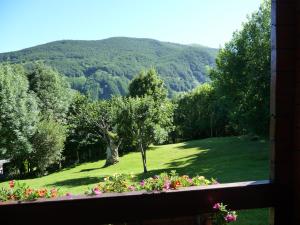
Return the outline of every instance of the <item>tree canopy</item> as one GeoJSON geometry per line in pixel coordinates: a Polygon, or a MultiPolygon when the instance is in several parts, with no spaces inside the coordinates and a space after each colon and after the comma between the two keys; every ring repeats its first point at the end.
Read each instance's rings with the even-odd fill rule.
{"type": "Polygon", "coordinates": [[[271,1],[264,1],[259,10],[248,17],[248,21],[244,23],[241,30],[234,33],[232,40],[227,43],[220,51],[216,60],[216,67],[209,72],[214,86],[217,90],[224,103],[228,108],[231,125],[233,128],[241,133],[254,133],[264,135],[268,134],[269,121],[270,63],[270,32],[271,28],[270,21],[271,1]]]}
{"type": "Polygon", "coordinates": [[[29,91],[29,84],[23,67],[16,65],[1,64],[0,67],[0,114],[1,118],[0,123],[0,134],[1,138],[0,143],[0,147],[1,155],[10,159],[22,170],[23,170],[22,164],[24,160],[28,159],[28,156],[33,150],[30,140],[33,135],[36,131],[39,118],[39,111],[37,102],[34,94],[29,91]]]}
{"type": "Polygon", "coordinates": [[[0,146],[0,156],[10,159],[16,168],[21,174],[32,171],[33,169],[43,171],[51,164],[60,162],[60,156],[64,146],[65,134],[65,130],[63,121],[71,96],[70,89],[62,81],[62,77],[51,69],[41,64],[34,68],[39,70],[34,73],[20,65],[0,64],[0,113],[1,117],[0,124],[0,133],[1,137],[0,146]]]}
{"type": "Polygon", "coordinates": [[[130,82],[129,87],[129,95],[133,97],[140,97],[151,96],[155,102],[156,101],[157,101],[166,99],[167,95],[167,89],[165,88],[163,80],[160,78],[154,68],[151,69],[147,71],[143,70],[130,82]]]}
{"type": "Polygon", "coordinates": [[[144,97],[129,97],[124,99],[123,104],[120,104],[120,114],[123,116],[119,118],[117,122],[117,126],[119,134],[130,138],[133,145],[137,147],[140,151],[142,155],[143,165],[145,174],[147,171],[147,160],[146,155],[147,149],[151,143],[155,143],[159,144],[167,140],[169,132],[173,130],[173,106],[170,101],[164,100],[166,101],[161,102],[159,107],[151,96],[146,96],[144,97]]]}
{"type": "Polygon", "coordinates": [[[28,73],[30,88],[36,95],[39,107],[40,108],[42,117],[47,118],[51,117],[58,121],[65,121],[67,112],[72,98],[72,94],[69,85],[61,74],[51,68],[40,63],[34,63],[28,73]]]}

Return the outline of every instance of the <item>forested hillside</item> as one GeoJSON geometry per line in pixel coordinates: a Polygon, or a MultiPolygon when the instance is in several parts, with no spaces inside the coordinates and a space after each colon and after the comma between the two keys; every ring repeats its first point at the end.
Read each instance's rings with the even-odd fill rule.
{"type": "Polygon", "coordinates": [[[108,98],[112,95],[123,95],[127,93],[129,81],[143,69],[154,67],[164,81],[171,97],[176,92],[187,91],[208,80],[208,75],[207,66],[214,66],[217,49],[200,46],[190,45],[183,45],[159,41],[151,39],[128,38],[122,37],[117,37],[95,41],[84,41],[66,40],[53,42],[14,52],[4,53],[0,54],[0,62],[7,61],[17,63],[23,63],[35,61],[43,61],[45,64],[57,69],[61,73],[67,76],[70,83],[73,88],[87,94],[93,99],[104,98],[108,98]]]}

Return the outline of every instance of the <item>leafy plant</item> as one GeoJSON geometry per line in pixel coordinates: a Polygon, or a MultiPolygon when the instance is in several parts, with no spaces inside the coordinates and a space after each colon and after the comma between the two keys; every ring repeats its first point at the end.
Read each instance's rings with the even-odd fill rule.
{"type": "Polygon", "coordinates": [[[213,179],[209,180],[202,176],[196,176],[192,178],[187,175],[180,176],[175,172],[177,171],[172,171],[168,174],[169,173],[161,173],[160,175],[156,175],[153,177],[148,178],[140,182],[140,189],[143,189],[149,191],[174,190],[182,187],[198,186],[214,184],[217,182],[213,179]]]}
{"type": "Polygon", "coordinates": [[[0,191],[0,201],[5,202],[3,201],[15,200],[26,201],[31,200],[35,200],[39,198],[55,198],[59,196],[60,195],[59,191],[55,188],[53,188],[49,190],[45,188],[35,189],[31,188],[24,183],[15,182],[13,180],[9,182],[9,188],[1,188],[0,191]]]}
{"type": "Polygon", "coordinates": [[[162,173],[158,175],[153,176],[143,180],[138,183],[134,181],[133,176],[118,174],[112,175],[114,176],[104,178],[104,181],[99,183],[98,185],[90,189],[85,193],[91,195],[96,195],[100,193],[119,192],[119,193],[124,192],[128,192],[140,190],[153,191],[161,191],[174,190],[178,189],[182,187],[199,186],[206,185],[215,184],[218,182],[214,179],[209,180],[202,176],[189,177],[188,175],[179,176],[174,170],[169,173],[162,173]]]}
{"type": "Polygon", "coordinates": [[[213,225],[224,225],[228,223],[236,221],[237,217],[237,215],[235,211],[228,210],[226,205],[225,205],[222,203],[216,203],[215,205],[214,203],[213,209],[217,211],[213,214],[212,221],[213,221],[213,225]]]}

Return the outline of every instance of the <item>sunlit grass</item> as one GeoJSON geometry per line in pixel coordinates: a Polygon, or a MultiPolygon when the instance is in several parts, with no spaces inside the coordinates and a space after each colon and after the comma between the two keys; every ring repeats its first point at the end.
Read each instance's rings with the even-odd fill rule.
{"type": "MultiPolygon", "coordinates": [[[[22,181],[35,188],[42,187],[57,187],[64,192],[70,192],[75,194],[79,194],[84,192],[98,182],[103,180],[103,177],[111,175],[115,173],[135,174],[137,180],[155,174],[176,169],[177,173],[192,175],[202,175],[208,178],[216,178],[220,183],[229,182],[235,182],[239,181],[267,179],[269,171],[269,151],[268,153],[269,143],[263,140],[252,141],[245,137],[227,137],[225,138],[211,138],[174,144],[157,146],[151,147],[147,153],[147,159],[149,172],[146,176],[142,173],[143,169],[142,164],[140,152],[129,153],[121,158],[119,164],[104,168],[105,161],[101,160],[97,162],[85,163],[72,168],[68,168],[56,173],[51,174],[40,178],[24,180],[22,181]]],[[[266,209],[241,212],[239,221],[235,224],[246,225],[262,225],[267,224],[268,213],[266,209]]],[[[7,185],[7,183],[1,183],[0,186],[7,185]]]]}

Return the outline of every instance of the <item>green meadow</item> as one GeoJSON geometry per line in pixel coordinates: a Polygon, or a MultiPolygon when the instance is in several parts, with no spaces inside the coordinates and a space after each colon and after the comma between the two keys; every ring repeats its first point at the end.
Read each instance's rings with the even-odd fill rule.
{"type": "MultiPolygon", "coordinates": [[[[71,168],[67,168],[59,172],[35,179],[30,179],[19,181],[24,182],[34,188],[43,187],[49,188],[53,187],[57,187],[63,192],[70,192],[74,194],[82,194],[90,187],[102,181],[104,177],[112,175],[116,173],[130,174],[134,174],[137,180],[167,171],[175,170],[181,175],[186,174],[191,176],[198,175],[202,175],[208,178],[215,178],[221,183],[232,182],[236,182],[248,180],[255,180],[268,179],[269,169],[269,143],[265,140],[251,140],[247,137],[227,137],[223,138],[210,138],[167,145],[151,146],[147,153],[147,158],[149,172],[144,176],[143,171],[141,156],[140,152],[132,152],[121,157],[119,163],[108,167],[104,167],[105,160],[101,160],[96,162],[81,164],[71,168]]],[[[240,211],[238,221],[234,224],[247,225],[266,225],[268,218],[268,209],[257,209],[255,210],[240,211]]],[[[7,185],[7,182],[3,182],[0,186],[7,185]]]]}

